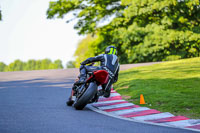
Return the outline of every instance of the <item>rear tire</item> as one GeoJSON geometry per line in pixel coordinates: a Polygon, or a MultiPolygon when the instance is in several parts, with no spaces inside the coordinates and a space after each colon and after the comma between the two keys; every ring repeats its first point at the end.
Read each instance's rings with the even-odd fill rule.
{"type": "Polygon", "coordinates": [[[74,108],[78,110],[82,110],[89,102],[94,96],[96,94],[97,90],[97,84],[93,82],[91,82],[85,92],[84,92],[80,98],[76,99],[75,103],[74,104],[74,108]]]}

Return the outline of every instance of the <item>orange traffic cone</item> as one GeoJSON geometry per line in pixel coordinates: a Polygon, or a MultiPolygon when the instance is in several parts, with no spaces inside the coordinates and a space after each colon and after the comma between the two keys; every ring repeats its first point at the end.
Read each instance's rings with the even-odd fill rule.
{"type": "Polygon", "coordinates": [[[140,104],[145,104],[145,102],[143,94],[141,94],[140,97],[140,104]]]}

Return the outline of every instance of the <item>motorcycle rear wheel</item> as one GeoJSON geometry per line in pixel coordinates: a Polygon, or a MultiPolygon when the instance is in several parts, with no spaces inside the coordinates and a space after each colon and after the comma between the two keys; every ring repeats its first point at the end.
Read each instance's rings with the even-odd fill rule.
{"type": "Polygon", "coordinates": [[[74,104],[74,108],[78,110],[82,110],[89,102],[94,96],[96,94],[97,90],[97,84],[93,82],[91,82],[88,87],[83,93],[84,94],[80,95],[82,96],[76,99],[74,104]]]}

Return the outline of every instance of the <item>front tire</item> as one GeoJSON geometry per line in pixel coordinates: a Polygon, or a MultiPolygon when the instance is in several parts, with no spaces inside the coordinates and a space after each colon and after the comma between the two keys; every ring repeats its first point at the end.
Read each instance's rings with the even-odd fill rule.
{"type": "Polygon", "coordinates": [[[93,82],[91,82],[85,92],[83,92],[82,96],[79,98],[77,98],[74,104],[74,108],[78,110],[82,110],[89,102],[94,96],[96,94],[97,90],[97,84],[93,82]]]}

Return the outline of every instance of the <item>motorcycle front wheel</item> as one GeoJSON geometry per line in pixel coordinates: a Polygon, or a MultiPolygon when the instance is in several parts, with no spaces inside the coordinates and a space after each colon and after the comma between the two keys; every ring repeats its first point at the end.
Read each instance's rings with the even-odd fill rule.
{"type": "Polygon", "coordinates": [[[74,108],[78,110],[82,110],[89,102],[94,96],[96,94],[97,90],[97,84],[95,82],[91,82],[88,87],[89,88],[85,88],[87,89],[83,92],[79,98],[76,98],[74,105],[74,108]]]}

